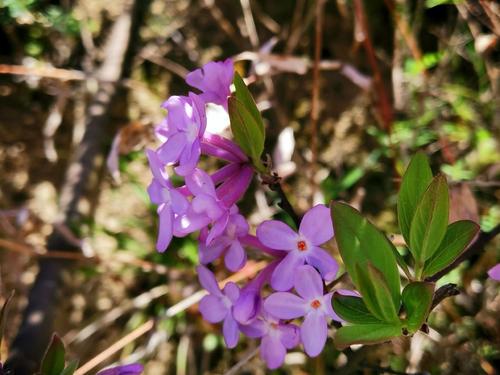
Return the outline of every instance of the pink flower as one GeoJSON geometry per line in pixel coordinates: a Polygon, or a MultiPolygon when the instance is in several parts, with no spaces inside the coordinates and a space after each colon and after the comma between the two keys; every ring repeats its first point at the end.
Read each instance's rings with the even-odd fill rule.
{"type": "Polygon", "coordinates": [[[500,263],[499,263],[489,270],[488,273],[489,277],[497,281],[500,281],[500,263]]]}
{"type": "Polygon", "coordinates": [[[272,249],[287,251],[288,253],[275,270],[271,279],[271,285],[275,290],[284,291],[291,289],[293,283],[294,275],[298,267],[306,263],[318,269],[322,277],[327,281],[332,281],[337,273],[338,265],[331,255],[319,246],[328,241],[333,237],[334,233],[329,209],[323,205],[317,205],[311,209],[304,215],[297,233],[283,222],[274,220],[262,222],[257,229],[257,236],[262,243],[272,249]]]}
{"type": "Polygon", "coordinates": [[[333,293],[323,294],[323,283],[322,279],[316,270],[312,267],[307,265],[302,265],[295,271],[294,286],[299,296],[288,292],[278,292],[270,295],[264,302],[264,309],[269,313],[281,319],[293,319],[304,316],[305,318],[300,328],[300,336],[306,352],[311,357],[317,356],[323,350],[327,337],[327,321],[330,319],[338,319],[331,306],[331,301],[333,293]]]}

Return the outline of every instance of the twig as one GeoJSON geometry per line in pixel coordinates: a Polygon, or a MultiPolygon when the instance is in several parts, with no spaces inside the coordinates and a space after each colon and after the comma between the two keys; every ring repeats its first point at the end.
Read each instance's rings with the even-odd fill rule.
{"type": "Polygon", "coordinates": [[[354,0],[355,19],[358,25],[359,35],[356,36],[357,40],[363,43],[373,74],[374,80],[374,88],[376,89],[378,98],[378,111],[384,127],[388,132],[391,130],[393,118],[393,110],[385,87],[383,81],[381,72],[378,66],[377,60],[369,32],[366,16],[362,0],[354,0]]]}
{"type": "Polygon", "coordinates": [[[431,311],[440,303],[446,298],[454,296],[460,294],[460,290],[458,289],[456,284],[450,283],[448,283],[438,288],[434,294],[431,307],[430,309],[431,311]]]}
{"type": "Polygon", "coordinates": [[[310,121],[311,151],[312,155],[310,173],[310,185],[312,189],[311,198],[311,203],[315,202],[314,201],[317,188],[315,177],[317,168],[318,150],[317,130],[319,115],[320,73],[320,64],[322,45],[323,12],[324,0],[316,0],[315,19],[315,43],[312,84],[310,121]]]}
{"type": "Polygon", "coordinates": [[[293,207],[290,203],[285,193],[282,188],[281,183],[281,178],[275,174],[268,176],[261,175],[264,184],[267,184],[271,190],[277,192],[280,198],[280,202],[278,204],[279,207],[283,209],[287,213],[288,213],[294,222],[298,229],[300,223],[300,219],[293,207]]]}
{"type": "Polygon", "coordinates": [[[242,367],[255,356],[256,356],[259,351],[260,347],[257,347],[249,352],[248,354],[226,372],[225,371],[224,375],[233,375],[237,374],[242,367]]]}
{"type": "Polygon", "coordinates": [[[490,231],[486,232],[481,231],[476,240],[452,263],[446,267],[442,270],[431,276],[426,279],[426,281],[435,282],[455,268],[460,264],[473,256],[483,250],[487,243],[494,239],[500,232],[500,223],[490,231]]]}
{"type": "Polygon", "coordinates": [[[240,0],[241,5],[243,12],[244,20],[248,35],[253,48],[256,50],[258,49],[260,43],[255,24],[250,4],[250,0],[240,0]]]}

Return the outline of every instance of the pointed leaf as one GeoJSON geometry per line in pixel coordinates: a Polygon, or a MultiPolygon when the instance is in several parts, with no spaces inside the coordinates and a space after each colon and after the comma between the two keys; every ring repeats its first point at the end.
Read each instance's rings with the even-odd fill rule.
{"type": "Polygon", "coordinates": [[[60,375],[73,375],[76,370],[78,367],[79,361],[77,360],[71,360],[66,367],[61,373],[60,375]]]}
{"type": "Polygon", "coordinates": [[[262,137],[265,137],[265,130],[261,115],[251,94],[248,88],[241,77],[238,72],[235,72],[233,83],[235,87],[235,96],[245,107],[252,116],[258,126],[258,128],[262,134],[262,137]]]}
{"type": "Polygon", "coordinates": [[[432,179],[432,172],[425,154],[419,151],[412,159],[409,164],[403,177],[398,197],[398,202],[397,209],[399,226],[402,234],[408,245],[410,241],[410,226],[417,206],[422,195],[429,185],[432,179]]]}
{"type": "Polygon", "coordinates": [[[360,324],[383,323],[374,316],[368,309],[363,301],[361,297],[348,296],[342,295],[338,293],[334,293],[332,301],[332,306],[337,315],[347,322],[360,324]]]}
{"type": "Polygon", "coordinates": [[[419,330],[422,325],[426,320],[429,313],[433,298],[435,283],[423,282],[414,282],[407,285],[404,289],[402,295],[403,306],[407,314],[406,324],[407,322],[407,328],[410,333],[414,333],[419,330]]]}
{"type": "Polygon", "coordinates": [[[402,335],[402,328],[400,324],[392,324],[383,323],[377,324],[354,325],[344,326],[337,330],[334,339],[334,345],[339,351],[351,345],[358,344],[374,344],[388,341],[393,338],[398,337],[402,335]]]}
{"type": "Polygon", "coordinates": [[[362,296],[364,303],[368,309],[375,317],[384,322],[399,322],[399,318],[397,312],[399,309],[399,304],[395,306],[387,283],[383,274],[370,263],[369,262],[364,265],[356,264],[355,270],[357,279],[359,284],[357,287],[362,296]]]}
{"type": "Polygon", "coordinates": [[[233,96],[228,99],[228,105],[231,127],[235,141],[252,160],[254,165],[258,168],[261,168],[261,163],[260,158],[264,148],[264,136],[259,126],[244,104],[235,97],[233,96]]]}
{"type": "Polygon", "coordinates": [[[60,375],[64,368],[65,364],[65,350],[64,345],[62,341],[57,334],[54,334],[42,361],[41,368],[41,375],[60,375]]]}
{"type": "Polygon", "coordinates": [[[335,236],[339,249],[341,255],[347,270],[356,286],[358,286],[358,281],[355,272],[356,263],[363,264],[369,261],[379,270],[383,273],[388,286],[395,306],[399,306],[400,302],[400,277],[394,253],[394,245],[372,224],[366,219],[356,210],[347,204],[339,202],[333,202],[331,208],[335,236]]]}
{"type": "Polygon", "coordinates": [[[476,235],[480,228],[478,224],[468,220],[461,220],[448,225],[446,233],[439,247],[431,258],[426,261],[424,267],[423,276],[430,276],[442,270],[456,259],[465,249],[476,235]]]}
{"type": "Polygon", "coordinates": [[[449,197],[446,179],[443,175],[438,175],[433,180],[423,195],[421,200],[417,207],[410,229],[410,249],[417,263],[423,263],[435,253],[439,246],[445,235],[448,223],[449,205],[449,197]]]}

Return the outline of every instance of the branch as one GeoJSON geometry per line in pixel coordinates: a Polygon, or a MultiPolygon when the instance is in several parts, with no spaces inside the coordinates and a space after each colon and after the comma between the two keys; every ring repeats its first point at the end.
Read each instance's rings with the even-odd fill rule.
{"type": "Polygon", "coordinates": [[[431,311],[446,298],[458,295],[460,294],[460,290],[458,289],[456,284],[450,283],[444,285],[437,289],[434,295],[431,306],[430,311],[431,311]]]}
{"type": "Polygon", "coordinates": [[[455,268],[463,262],[469,259],[483,250],[486,245],[492,240],[500,233],[500,223],[490,231],[486,232],[481,231],[476,240],[452,263],[446,267],[442,270],[431,276],[426,279],[426,281],[435,282],[455,268]]]}
{"type": "Polygon", "coordinates": [[[294,222],[297,228],[300,226],[300,219],[299,217],[290,203],[285,193],[282,188],[281,183],[281,178],[277,174],[273,173],[272,175],[261,175],[264,184],[267,184],[271,190],[277,192],[280,198],[280,203],[279,201],[278,206],[282,209],[287,213],[288,213],[294,222]]]}

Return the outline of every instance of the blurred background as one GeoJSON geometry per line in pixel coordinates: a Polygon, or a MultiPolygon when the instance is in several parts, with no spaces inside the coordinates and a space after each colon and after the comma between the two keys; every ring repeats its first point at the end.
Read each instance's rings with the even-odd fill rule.
{"type": "MultiPolygon", "coordinates": [[[[0,303],[15,289],[0,357],[27,347],[32,359],[41,354],[53,330],[61,334],[71,358],[80,359],[81,375],[118,361],[142,361],[148,374],[223,374],[240,362],[233,373],[266,374],[265,364],[255,355],[256,341],[242,340],[235,350],[225,350],[218,326],[205,323],[196,309],[200,289],[194,267],[199,262],[195,238],[176,239],[164,255],[155,252],[156,212],[145,191],[151,179],[143,149],[156,146],[152,131],[166,113],[159,106],[170,95],[188,93],[185,74],[209,61],[233,57],[237,70],[247,78],[267,126],[266,152],[270,155],[293,205],[302,213],[313,203],[341,199],[356,206],[388,234],[397,234],[396,202],[399,179],[410,156],[419,148],[429,154],[434,171],[445,173],[451,186],[452,220],[465,218],[479,222],[483,231],[491,230],[500,222],[500,148],[499,63],[500,7],[495,1],[405,0],[313,0],[279,1],[251,0],[162,0],[79,1],[0,0],[0,303]],[[42,322],[34,327],[23,321],[23,313],[42,322]]],[[[500,259],[498,239],[439,282],[456,282],[464,293],[441,304],[431,316],[431,333],[341,354],[329,343],[320,357],[310,360],[297,349],[288,355],[285,366],[275,374],[364,374],[422,372],[437,374],[495,374],[500,365],[499,284],[487,279],[486,271],[500,259]]],[[[256,181],[240,206],[254,226],[267,218],[283,217],[276,205],[277,197],[256,181]]],[[[210,131],[227,134],[227,115],[215,108],[210,108],[210,131]]],[[[234,276],[241,281],[253,276],[265,261],[253,253],[247,267],[234,276]]],[[[219,280],[230,277],[219,263],[215,268],[219,280]]],[[[206,160],[205,168],[216,168],[214,161],[206,160]]]]}

